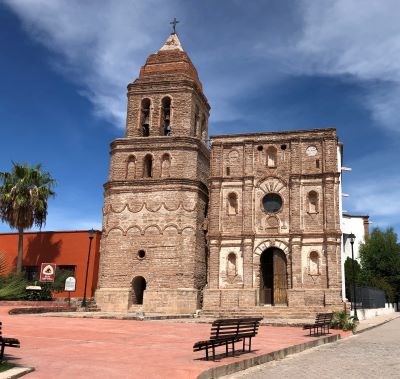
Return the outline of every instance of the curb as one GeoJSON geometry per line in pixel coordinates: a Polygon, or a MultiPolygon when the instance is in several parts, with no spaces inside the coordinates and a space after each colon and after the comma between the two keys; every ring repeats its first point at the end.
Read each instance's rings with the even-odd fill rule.
{"type": "Polygon", "coordinates": [[[35,370],[33,367],[18,367],[18,366],[10,369],[1,373],[0,374],[0,379],[13,379],[21,377],[35,370]]]}
{"type": "Polygon", "coordinates": [[[355,329],[357,330],[353,333],[355,334],[359,334],[370,330],[387,323],[398,318],[400,318],[400,315],[398,315],[389,319],[383,320],[382,322],[372,325],[366,327],[360,330],[355,329]]]}
{"type": "Polygon", "coordinates": [[[302,351],[322,345],[338,341],[341,337],[339,333],[335,335],[329,336],[312,341],[296,345],[290,346],[286,348],[261,355],[225,365],[211,368],[203,372],[197,376],[197,379],[212,379],[217,378],[250,368],[251,367],[263,364],[274,360],[278,360],[290,355],[302,352],[302,351]]]}

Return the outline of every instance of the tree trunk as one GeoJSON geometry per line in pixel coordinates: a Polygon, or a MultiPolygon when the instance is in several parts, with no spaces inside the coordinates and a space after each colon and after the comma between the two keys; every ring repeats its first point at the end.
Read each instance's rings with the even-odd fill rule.
{"type": "Polygon", "coordinates": [[[17,263],[17,267],[16,271],[18,275],[19,274],[22,272],[22,267],[23,249],[23,228],[19,228],[18,231],[18,250],[17,263]]]}

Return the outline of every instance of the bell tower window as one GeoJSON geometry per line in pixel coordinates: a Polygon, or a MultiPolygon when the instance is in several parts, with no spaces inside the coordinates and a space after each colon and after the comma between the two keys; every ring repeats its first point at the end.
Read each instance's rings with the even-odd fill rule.
{"type": "Polygon", "coordinates": [[[168,136],[171,135],[172,131],[170,123],[171,109],[171,99],[168,97],[164,97],[162,100],[162,110],[161,114],[162,120],[162,131],[164,136],[168,136]]]}
{"type": "Polygon", "coordinates": [[[150,135],[150,107],[151,103],[150,99],[146,98],[142,100],[141,105],[141,122],[142,136],[146,137],[150,135]]]}
{"type": "Polygon", "coordinates": [[[207,129],[206,118],[203,114],[201,121],[201,138],[203,141],[204,143],[207,139],[207,129]]]}
{"type": "Polygon", "coordinates": [[[151,178],[152,176],[153,157],[149,154],[147,154],[144,159],[143,170],[143,177],[146,178],[151,178]]]}
{"type": "Polygon", "coordinates": [[[194,128],[194,137],[198,137],[198,135],[200,127],[200,121],[199,110],[197,106],[196,105],[195,111],[194,128]]]}

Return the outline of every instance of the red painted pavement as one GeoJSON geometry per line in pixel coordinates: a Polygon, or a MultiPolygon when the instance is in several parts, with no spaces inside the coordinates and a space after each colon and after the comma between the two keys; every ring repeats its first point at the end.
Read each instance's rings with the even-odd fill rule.
{"type": "MultiPolygon", "coordinates": [[[[53,317],[44,317],[36,315],[25,315],[11,316],[7,314],[9,307],[0,306],[0,319],[3,323],[3,335],[18,338],[21,342],[21,349],[6,348],[6,355],[10,361],[23,365],[35,367],[36,371],[26,376],[27,379],[40,378],[109,378],[113,377],[150,379],[157,378],[195,378],[202,372],[212,367],[238,361],[316,339],[308,336],[302,328],[260,326],[259,335],[252,340],[253,352],[225,358],[215,362],[204,360],[204,352],[192,352],[193,342],[209,338],[210,324],[187,323],[166,321],[111,320],[53,317]]],[[[216,350],[223,352],[225,347],[216,350]]]]}

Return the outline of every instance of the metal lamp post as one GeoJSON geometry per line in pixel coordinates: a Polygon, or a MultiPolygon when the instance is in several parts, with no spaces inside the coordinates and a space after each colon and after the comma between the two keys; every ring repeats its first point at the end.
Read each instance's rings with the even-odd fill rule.
{"type": "Polygon", "coordinates": [[[354,251],[354,241],[356,237],[352,232],[349,236],[350,240],[352,256],[352,273],[353,279],[352,283],[353,291],[353,299],[354,321],[358,321],[357,310],[357,304],[356,291],[355,274],[355,270],[354,251]]]}
{"type": "Polygon", "coordinates": [[[92,240],[93,240],[95,232],[92,228],[91,230],[88,231],[89,237],[89,247],[87,260],[86,271],[85,282],[84,289],[84,293],[83,300],[81,305],[82,307],[86,307],[86,294],[87,284],[89,265],[90,257],[92,240]]]}

